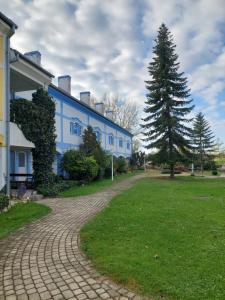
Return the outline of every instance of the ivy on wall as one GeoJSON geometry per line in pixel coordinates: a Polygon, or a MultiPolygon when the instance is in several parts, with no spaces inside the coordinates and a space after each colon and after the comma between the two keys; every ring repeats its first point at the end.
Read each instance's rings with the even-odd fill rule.
{"type": "Polygon", "coordinates": [[[11,100],[11,121],[17,124],[27,139],[34,143],[35,147],[32,151],[33,157],[33,174],[35,185],[46,184],[52,180],[52,167],[56,152],[56,145],[55,141],[56,137],[55,132],[55,104],[52,97],[48,94],[49,93],[41,88],[32,94],[32,102],[24,99],[11,100]]]}

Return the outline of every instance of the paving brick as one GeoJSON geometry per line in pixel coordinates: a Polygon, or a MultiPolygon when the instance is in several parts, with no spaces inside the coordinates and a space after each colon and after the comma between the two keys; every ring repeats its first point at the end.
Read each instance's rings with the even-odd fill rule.
{"type": "Polygon", "coordinates": [[[113,189],[97,193],[93,195],[77,197],[74,199],[45,199],[40,202],[52,207],[52,213],[48,216],[31,223],[16,231],[6,238],[0,241],[0,299],[8,300],[46,300],[51,299],[56,300],[79,299],[77,300],[94,299],[144,299],[131,292],[115,284],[94,270],[90,262],[86,259],[80,249],[79,240],[79,230],[88,219],[104,208],[115,195],[128,188],[142,175],[136,177],[132,177],[122,182],[116,184],[113,189]]]}
{"type": "Polygon", "coordinates": [[[69,290],[65,290],[67,291],[63,291],[62,293],[65,298],[65,299],[69,299],[73,297],[74,296],[72,292],[69,290]]]}
{"type": "Polygon", "coordinates": [[[89,298],[89,299],[93,299],[97,297],[97,293],[96,295],[95,291],[91,290],[87,292],[87,294],[89,298]]]}
{"type": "Polygon", "coordinates": [[[82,300],[87,299],[87,296],[85,294],[81,294],[77,296],[77,298],[78,300],[82,300]]]}

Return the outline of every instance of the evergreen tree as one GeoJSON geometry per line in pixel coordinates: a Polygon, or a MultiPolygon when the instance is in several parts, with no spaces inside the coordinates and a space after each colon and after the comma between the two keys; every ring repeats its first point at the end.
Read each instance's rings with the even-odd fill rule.
{"type": "Polygon", "coordinates": [[[201,112],[197,114],[195,120],[194,118],[193,131],[193,146],[195,150],[195,156],[200,163],[202,176],[203,175],[204,163],[207,159],[209,159],[211,155],[209,154],[214,151],[215,143],[214,138],[215,138],[212,132],[209,124],[202,113],[201,112]]]}
{"type": "Polygon", "coordinates": [[[171,34],[165,24],[161,24],[153,51],[153,61],[149,63],[148,70],[152,80],[146,81],[146,87],[148,91],[145,112],[148,116],[143,119],[145,123],[142,125],[145,129],[144,136],[147,143],[146,148],[149,149],[156,148],[158,152],[154,155],[160,163],[168,163],[170,167],[170,178],[174,177],[174,167],[176,162],[182,160],[190,154],[191,145],[190,140],[191,134],[191,130],[187,124],[192,120],[187,118],[187,114],[190,113],[194,106],[190,105],[192,101],[189,99],[190,95],[190,91],[187,86],[187,80],[183,72],[179,72],[179,67],[178,56],[175,52],[175,45],[171,34]]]}
{"type": "Polygon", "coordinates": [[[11,100],[11,121],[16,123],[21,129],[27,139],[34,143],[35,147],[32,151],[33,157],[33,174],[35,185],[47,184],[52,181],[52,167],[56,152],[56,145],[55,141],[56,137],[55,132],[55,103],[52,97],[48,94],[49,93],[41,88],[32,94],[32,102],[25,99],[11,100]]]}
{"type": "Polygon", "coordinates": [[[97,137],[91,126],[88,126],[84,131],[82,138],[83,140],[82,144],[80,146],[80,150],[88,156],[95,156],[95,153],[99,151],[101,147],[100,142],[98,142],[97,137]]]}
{"type": "Polygon", "coordinates": [[[96,161],[97,161],[99,168],[99,172],[98,177],[101,178],[104,176],[105,170],[110,164],[110,157],[102,148],[100,143],[97,139],[97,137],[91,126],[88,126],[84,131],[82,138],[83,140],[82,144],[80,144],[80,150],[87,156],[93,156],[96,161]]]}

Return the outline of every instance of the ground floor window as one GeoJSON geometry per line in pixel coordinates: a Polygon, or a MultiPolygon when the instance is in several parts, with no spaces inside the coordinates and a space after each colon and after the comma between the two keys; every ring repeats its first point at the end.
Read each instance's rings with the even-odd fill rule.
{"type": "Polygon", "coordinates": [[[19,152],[18,155],[18,166],[21,167],[25,167],[25,153],[23,152],[19,152]]]}

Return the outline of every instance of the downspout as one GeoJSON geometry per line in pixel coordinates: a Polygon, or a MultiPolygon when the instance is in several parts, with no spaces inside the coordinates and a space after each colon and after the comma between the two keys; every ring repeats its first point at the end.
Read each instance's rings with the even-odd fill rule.
{"type": "Polygon", "coordinates": [[[16,27],[14,26],[13,26],[10,33],[6,38],[6,192],[7,196],[10,196],[10,38],[15,32],[16,27]]]}

